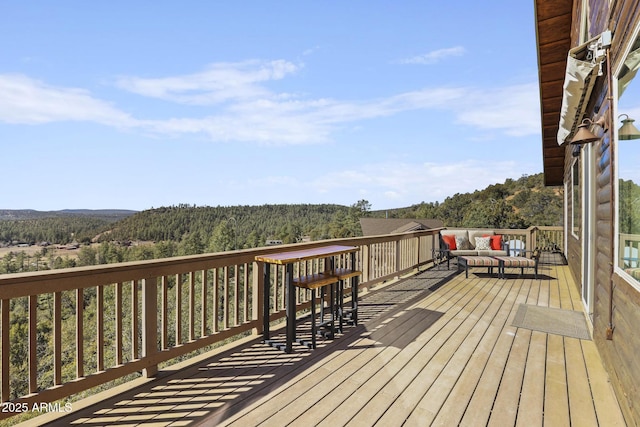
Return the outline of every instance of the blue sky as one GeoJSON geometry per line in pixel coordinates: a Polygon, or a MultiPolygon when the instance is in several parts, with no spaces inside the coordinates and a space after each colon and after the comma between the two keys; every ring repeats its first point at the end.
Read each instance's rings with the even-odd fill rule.
{"type": "Polygon", "coordinates": [[[533,1],[498,0],[489,2],[383,1],[187,1],[63,1],[3,1],[0,10],[0,153],[3,181],[0,208],[51,210],[71,208],[140,210],[183,203],[208,206],[257,205],[276,203],[333,203],[349,205],[366,198],[375,210],[435,201],[543,170],[533,1]]]}

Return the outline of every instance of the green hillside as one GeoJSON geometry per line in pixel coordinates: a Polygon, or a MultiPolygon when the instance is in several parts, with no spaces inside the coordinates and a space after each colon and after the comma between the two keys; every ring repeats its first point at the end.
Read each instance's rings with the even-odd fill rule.
{"type": "Polygon", "coordinates": [[[545,187],[543,181],[543,173],[533,175],[523,175],[519,180],[508,179],[502,184],[491,185],[484,189],[472,193],[456,194],[447,198],[442,202],[421,203],[410,207],[390,211],[389,216],[401,218],[430,218],[441,219],[447,227],[508,228],[526,228],[533,225],[542,226],[561,226],[563,217],[563,189],[558,187],[545,187]]]}
{"type": "Polygon", "coordinates": [[[449,227],[508,228],[526,228],[532,225],[562,225],[563,195],[560,188],[544,187],[542,173],[505,181],[472,193],[456,194],[445,199],[442,203],[426,202],[403,208],[374,211],[368,201],[362,199],[350,206],[327,204],[241,206],[219,207],[184,205],[157,208],[134,213],[130,211],[61,211],[53,213],[42,213],[35,211],[0,211],[0,248],[12,251],[0,259],[0,273],[24,271],[40,268],[56,268],[130,261],[264,246],[267,240],[280,240],[285,243],[362,235],[359,223],[361,217],[424,218],[440,219],[449,227]],[[39,252],[21,255],[17,244],[35,244],[41,242],[63,245],[73,242],[81,245],[80,249],[69,256],[57,254],[45,247],[39,252]]]}

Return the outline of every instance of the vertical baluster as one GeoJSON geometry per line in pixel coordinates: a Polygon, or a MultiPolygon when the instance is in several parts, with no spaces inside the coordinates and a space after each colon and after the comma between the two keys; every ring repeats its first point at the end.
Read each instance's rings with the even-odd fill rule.
{"type": "Polygon", "coordinates": [[[62,345],[61,341],[61,292],[55,292],[54,296],[53,319],[54,323],[53,327],[54,353],[54,372],[53,385],[59,385],[62,383],[61,372],[61,367],[62,363],[61,356],[61,349],[62,345]]]}
{"type": "Polygon", "coordinates": [[[243,263],[243,270],[244,292],[244,322],[248,322],[252,317],[250,314],[249,290],[249,268],[247,263],[243,263]]]}
{"type": "Polygon", "coordinates": [[[138,337],[139,337],[138,328],[139,323],[138,318],[138,281],[134,279],[131,283],[131,322],[132,332],[131,330],[132,358],[135,360],[139,358],[138,337]]]}
{"type": "MultiPolygon", "coordinates": [[[[294,294],[294,299],[289,298],[288,300],[287,298],[287,305],[290,301],[294,300],[295,302],[294,306],[297,306],[300,302],[300,289],[302,288],[294,287],[293,286],[294,294]]],[[[299,277],[302,268],[301,266],[301,262],[296,262],[296,263],[292,265],[293,273],[293,277],[299,277]]],[[[287,286],[287,290],[288,292],[288,288],[287,286]]],[[[288,307],[287,310],[289,310],[288,307]]]]}
{"type": "Polygon", "coordinates": [[[224,312],[223,317],[223,330],[229,329],[229,305],[230,307],[229,300],[229,277],[228,266],[223,267],[223,275],[224,273],[223,282],[224,289],[223,292],[223,308],[224,312]]]}
{"type": "Polygon", "coordinates": [[[100,372],[104,370],[104,291],[103,286],[99,285],[96,290],[96,302],[97,306],[96,311],[96,331],[97,337],[96,342],[97,350],[96,354],[97,362],[97,371],[100,372]]]}
{"type": "Polygon", "coordinates": [[[78,288],[76,291],[76,335],[75,339],[76,353],[76,377],[79,378],[84,377],[84,328],[83,330],[84,323],[83,319],[84,315],[84,295],[83,288],[78,288]]]}
{"type": "Polygon", "coordinates": [[[399,243],[398,241],[394,242],[389,242],[389,253],[391,268],[389,272],[389,273],[394,274],[397,270],[397,255],[398,251],[399,243]]]}
{"type": "Polygon", "coordinates": [[[370,257],[371,255],[370,264],[372,267],[372,278],[375,279],[380,276],[380,269],[383,263],[379,256],[379,244],[371,244],[371,250],[370,257]]]}
{"type": "Polygon", "coordinates": [[[115,290],[115,351],[116,365],[121,365],[123,362],[122,352],[123,346],[123,339],[122,316],[122,289],[123,285],[122,282],[117,282],[115,290]]]}
{"type": "Polygon", "coordinates": [[[38,390],[37,381],[37,301],[38,295],[30,295],[28,307],[29,311],[28,326],[28,330],[29,354],[28,358],[29,372],[29,393],[34,393],[38,390]]]}
{"type": "Polygon", "coordinates": [[[397,270],[397,255],[399,251],[398,249],[399,247],[398,241],[394,242],[389,242],[389,251],[390,265],[391,267],[389,273],[394,274],[397,270]]]}
{"type": "Polygon", "coordinates": [[[181,274],[176,274],[176,281],[175,290],[176,294],[175,303],[175,333],[176,339],[175,346],[182,344],[182,312],[181,308],[182,304],[182,287],[183,283],[181,274]]]}
{"type": "Polygon", "coordinates": [[[386,242],[379,244],[378,246],[378,250],[379,254],[378,258],[382,260],[381,270],[378,276],[378,277],[386,275],[388,270],[388,246],[386,242]]]}
{"type": "Polygon", "coordinates": [[[193,341],[195,338],[195,272],[191,271],[189,274],[189,335],[189,341],[193,341]]]}
{"type": "Polygon", "coordinates": [[[287,278],[286,266],[282,265],[284,266],[280,266],[280,278],[278,284],[280,288],[280,297],[281,301],[280,304],[280,308],[284,310],[286,303],[287,290],[286,289],[286,276],[287,278]]]}
{"type": "Polygon", "coordinates": [[[215,333],[219,331],[218,317],[220,308],[219,299],[219,277],[218,268],[214,268],[212,271],[213,277],[213,284],[212,282],[213,290],[213,306],[212,333],[215,333]]]}
{"type": "Polygon", "coordinates": [[[161,281],[161,308],[162,312],[161,329],[161,349],[164,350],[168,348],[168,288],[168,276],[162,276],[161,281]]]}
{"type": "Polygon", "coordinates": [[[273,297],[273,313],[278,312],[281,306],[280,299],[280,295],[278,283],[278,273],[280,270],[280,266],[275,265],[271,268],[273,276],[273,280],[269,280],[270,293],[273,297]]]}
{"type": "Polygon", "coordinates": [[[241,303],[240,305],[239,285],[238,281],[239,277],[239,267],[236,263],[233,268],[234,268],[234,282],[233,286],[234,296],[234,326],[240,325],[240,311],[241,303]]]}
{"type": "Polygon", "coordinates": [[[202,284],[201,291],[201,336],[204,337],[207,335],[207,308],[208,304],[207,293],[208,289],[207,276],[208,271],[206,269],[201,271],[201,280],[202,284]]]}

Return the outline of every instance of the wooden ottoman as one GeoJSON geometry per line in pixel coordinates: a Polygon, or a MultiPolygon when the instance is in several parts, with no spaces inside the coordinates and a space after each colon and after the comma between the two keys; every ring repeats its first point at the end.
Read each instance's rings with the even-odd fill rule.
{"type": "Polygon", "coordinates": [[[538,267],[538,257],[532,259],[524,257],[516,256],[498,256],[494,258],[499,261],[499,274],[501,278],[505,278],[505,267],[516,268],[521,268],[521,276],[524,272],[524,268],[534,268],[534,278],[537,279],[538,267]]]}
{"type": "Polygon", "coordinates": [[[465,271],[465,277],[468,278],[468,271],[469,267],[487,267],[489,275],[493,273],[493,267],[500,267],[500,263],[495,257],[483,256],[458,256],[458,268],[459,272],[463,267],[465,271]]]}

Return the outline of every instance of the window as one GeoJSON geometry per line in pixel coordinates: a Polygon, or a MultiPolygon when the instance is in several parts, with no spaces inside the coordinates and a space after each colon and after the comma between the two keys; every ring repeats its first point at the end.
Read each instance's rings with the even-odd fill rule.
{"type": "MultiPolygon", "coordinates": [[[[640,161],[640,139],[623,140],[619,133],[616,145],[615,158],[617,178],[616,192],[618,201],[616,218],[617,256],[616,264],[621,274],[629,279],[636,287],[640,287],[640,262],[639,258],[640,246],[640,169],[638,165],[640,161]]],[[[623,66],[618,75],[618,108],[617,113],[620,117],[615,127],[620,128],[625,115],[633,119],[640,119],[640,82],[634,78],[640,66],[640,37],[631,47],[623,66]]]]}

